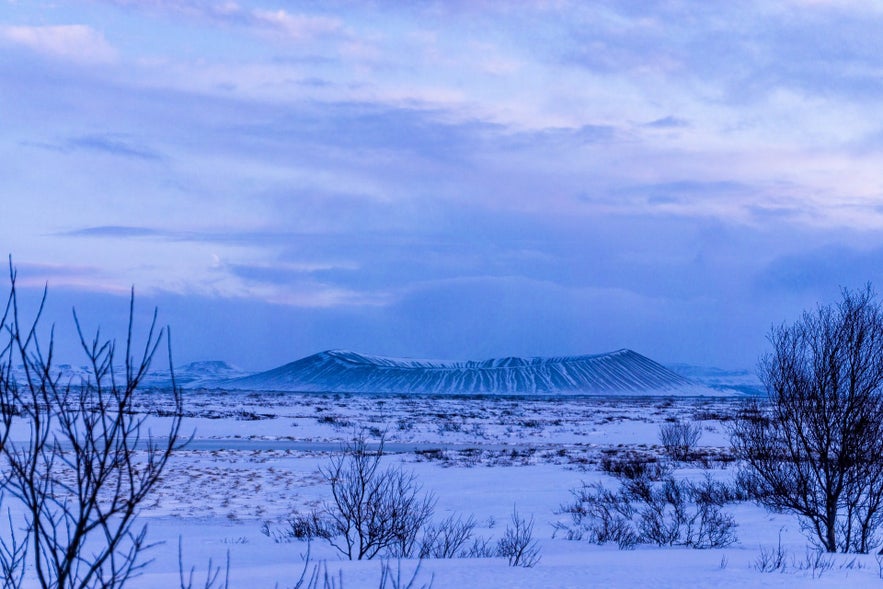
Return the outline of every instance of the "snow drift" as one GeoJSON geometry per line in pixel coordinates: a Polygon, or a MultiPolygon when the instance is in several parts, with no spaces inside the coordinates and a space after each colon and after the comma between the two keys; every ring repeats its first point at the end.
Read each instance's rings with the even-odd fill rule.
{"type": "Polygon", "coordinates": [[[309,392],[394,393],[439,394],[650,394],[655,393],[710,394],[714,392],[631,350],[624,349],[605,354],[549,358],[525,358],[511,357],[481,361],[447,362],[377,357],[346,351],[325,351],[265,372],[220,383],[223,388],[309,392]]]}

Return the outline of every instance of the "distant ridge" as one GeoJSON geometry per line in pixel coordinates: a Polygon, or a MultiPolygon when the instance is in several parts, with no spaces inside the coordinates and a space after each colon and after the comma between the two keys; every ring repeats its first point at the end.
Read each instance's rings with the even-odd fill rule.
{"type": "Polygon", "coordinates": [[[265,372],[217,383],[221,388],[238,389],[313,392],[451,394],[652,394],[715,394],[711,390],[666,368],[660,364],[631,350],[622,349],[611,353],[570,357],[532,358],[509,357],[480,361],[446,362],[378,357],[337,350],[321,352],[265,372]]]}

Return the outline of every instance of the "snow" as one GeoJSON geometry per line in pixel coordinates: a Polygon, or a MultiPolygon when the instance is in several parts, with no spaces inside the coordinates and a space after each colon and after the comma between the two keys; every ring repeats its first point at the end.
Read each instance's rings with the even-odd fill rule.
{"type": "MultiPolygon", "coordinates": [[[[185,568],[196,567],[195,585],[202,586],[207,561],[222,565],[229,552],[231,588],[293,587],[302,569],[307,543],[276,543],[261,532],[262,525],[280,526],[291,513],[317,507],[330,496],[319,469],[356,428],[365,428],[374,444],[385,430],[388,454],[383,459],[413,472],[424,489],[437,497],[436,520],[451,514],[473,515],[478,523],[477,535],[498,539],[514,509],[535,521],[534,535],[541,547],[541,562],[531,569],[509,567],[503,558],[425,560],[416,585],[432,582],[434,588],[495,588],[768,587],[878,587],[882,583],[874,555],[835,555],[832,567],[816,579],[811,571],[799,569],[809,544],[794,516],[770,513],[752,503],[738,503],[724,508],[736,517],[738,542],[725,549],[696,550],[680,547],[639,546],[632,551],[555,536],[553,523],[565,517],[555,512],[570,499],[569,491],[584,482],[616,483],[597,466],[602,456],[627,452],[659,454],[658,425],[674,418],[695,421],[702,426],[701,449],[711,457],[708,470],[697,464],[679,466],[675,476],[700,478],[705,471],[722,480],[734,476],[734,467],[714,458],[726,454],[727,425],[718,418],[738,409],[740,398],[621,396],[481,397],[186,391],[184,433],[195,432],[193,444],[173,456],[160,489],[144,504],[140,520],[148,525],[150,542],[161,542],[145,555],[153,560],[130,588],[178,587],[178,538],[182,542],[185,568]],[[788,557],[785,572],[761,573],[754,566],[762,547],[775,548],[780,531],[788,557]]],[[[324,563],[331,575],[342,575],[345,589],[376,588],[380,577],[381,561],[343,561],[332,547],[318,539],[309,548],[313,563],[324,563]]],[[[143,396],[142,410],[153,410],[162,397],[143,396]]],[[[164,418],[153,416],[147,421],[154,432],[161,432],[164,418]]],[[[407,559],[400,564],[407,575],[419,562],[407,559]]]]}

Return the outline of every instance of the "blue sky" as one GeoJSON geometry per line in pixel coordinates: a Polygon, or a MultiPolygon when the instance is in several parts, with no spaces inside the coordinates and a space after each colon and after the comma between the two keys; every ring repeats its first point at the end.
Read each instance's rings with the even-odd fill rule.
{"type": "Polygon", "coordinates": [[[883,2],[804,0],[745,2],[269,2],[210,2],[198,0],[0,1],[0,251],[12,254],[25,295],[49,282],[49,320],[56,321],[60,350],[72,355],[70,307],[75,304],[88,324],[118,331],[131,285],[145,317],[155,305],[173,330],[176,362],[220,358],[250,369],[268,368],[329,347],[376,354],[449,359],[597,353],[627,346],[660,361],[752,368],[771,324],[795,318],[802,309],[838,298],[839,287],[883,286],[883,36],[883,2]]]}

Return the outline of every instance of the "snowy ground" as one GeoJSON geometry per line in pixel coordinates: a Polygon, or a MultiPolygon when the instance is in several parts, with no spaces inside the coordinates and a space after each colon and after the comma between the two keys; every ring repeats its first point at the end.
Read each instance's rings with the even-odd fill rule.
{"type": "MultiPolygon", "coordinates": [[[[308,546],[304,542],[276,543],[262,532],[263,526],[279,527],[291,513],[319,505],[330,493],[318,469],[357,428],[363,428],[375,439],[385,433],[389,453],[385,460],[398,462],[415,473],[424,488],[437,496],[436,520],[453,513],[476,517],[481,537],[499,537],[513,509],[534,518],[542,559],[535,568],[512,568],[501,558],[424,560],[416,587],[431,582],[434,588],[603,587],[883,587],[880,570],[875,556],[836,556],[821,576],[799,566],[807,559],[807,543],[794,516],[771,514],[749,502],[726,506],[736,519],[738,542],[729,548],[702,550],[640,546],[631,551],[553,536],[558,507],[570,499],[569,491],[584,481],[614,481],[598,469],[602,457],[630,452],[659,454],[658,427],[668,419],[685,419],[701,423],[704,461],[679,467],[678,476],[700,478],[706,470],[726,480],[735,470],[727,461],[726,419],[741,400],[734,398],[457,398],[279,394],[188,391],[183,431],[195,434],[190,446],[173,457],[161,490],[151,498],[140,517],[149,524],[149,538],[162,543],[150,550],[153,561],[131,587],[178,587],[178,537],[183,543],[184,562],[197,568],[195,585],[200,585],[209,557],[218,565],[230,554],[230,588],[294,587],[308,546]],[[789,561],[784,572],[762,573],[754,567],[762,547],[775,547],[780,530],[789,561]]],[[[312,562],[322,563],[347,589],[378,586],[380,561],[346,562],[322,540],[310,546],[312,562]]],[[[403,560],[402,570],[409,573],[419,563],[403,560]]]]}

